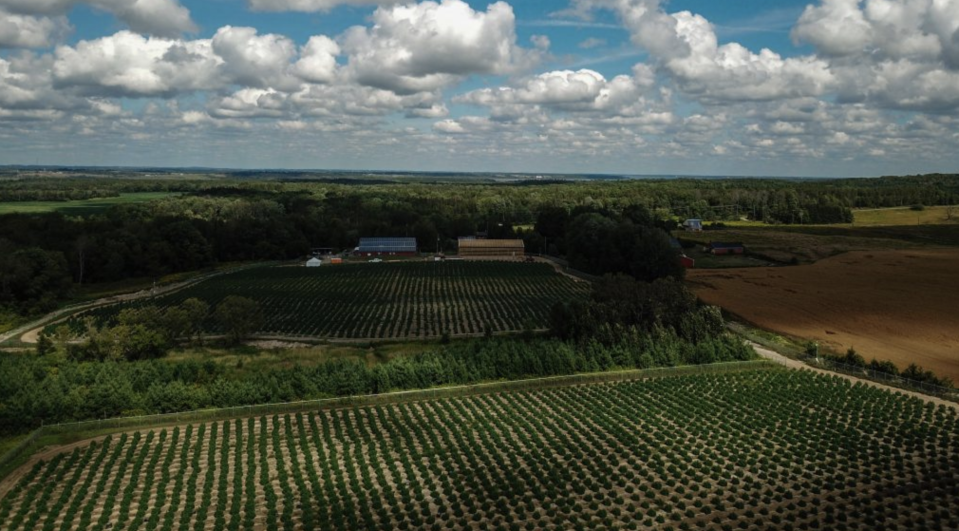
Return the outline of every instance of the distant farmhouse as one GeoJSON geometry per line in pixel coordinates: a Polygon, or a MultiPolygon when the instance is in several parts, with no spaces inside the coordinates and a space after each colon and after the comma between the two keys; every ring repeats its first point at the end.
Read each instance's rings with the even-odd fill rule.
{"type": "Polygon", "coordinates": [[[688,219],[683,222],[683,226],[686,231],[695,232],[701,232],[703,229],[702,219],[688,219]]]}
{"type": "Polygon", "coordinates": [[[418,249],[416,239],[411,237],[399,237],[395,238],[361,238],[359,245],[354,251],[355,255],[370,257],[377,256],[414,256],[418,254],[418,249]]]}
{"type": "Polygon", "coordinates": [[[312,258],[306,262],[306,267],[312,268],[316,267],[320,267],[322,264],[322,260],[316,257],[312,258]]]}
{"type": "Polygon", "coordinates": [[[714,255],[728,255],[733,254],[740,255],[745,254],[745,245],[741,243],[713,242],[705,246],[704,250],[714,255]]]}
{"type": "Polygon", "coordinates": [[[525,256],[525,246],[523,240],[513,239],[470,239],[462,238],[458,240],[459,257],[514,257],[521,258],[525,256]]]}

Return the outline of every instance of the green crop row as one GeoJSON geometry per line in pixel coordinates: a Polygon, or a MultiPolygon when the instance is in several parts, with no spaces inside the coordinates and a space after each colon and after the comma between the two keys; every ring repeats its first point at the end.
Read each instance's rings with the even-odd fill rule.
{"type": "Polygon", "coordinates": [[[950,529],[959,527],[959,418],[955,410],[832,377],[797,371],[751,371],[740,373],[704,374],[276,415],[122,435],[35,465],[0,504],[0,518],[4,530],[51,529],[269,530],[324,529],[674,529],[950,529]]]}

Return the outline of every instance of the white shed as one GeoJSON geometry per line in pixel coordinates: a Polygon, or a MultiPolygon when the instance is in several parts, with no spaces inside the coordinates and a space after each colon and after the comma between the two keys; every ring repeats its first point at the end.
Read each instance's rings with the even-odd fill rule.
{"type": "Polygon", "coordinates": [[[306,264],[306,267],[319,267],[322,265],[322,261],[318,258],[314,257],[315,258],[311,258],[306,264]]]}

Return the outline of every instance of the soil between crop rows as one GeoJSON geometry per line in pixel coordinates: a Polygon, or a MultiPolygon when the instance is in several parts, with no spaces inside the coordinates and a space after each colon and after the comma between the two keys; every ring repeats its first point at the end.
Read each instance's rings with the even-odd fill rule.
{"type": "Polygon", "coordinates": [[[771,370],[729,374],[674,377],[257,418],[116,435],[34,466],[0,504],[0,530],[138,529],[549,529],[646,528],[829,529],[939,529],[959,527],[959,419],[955,410],[810,372],[771,370]]]}

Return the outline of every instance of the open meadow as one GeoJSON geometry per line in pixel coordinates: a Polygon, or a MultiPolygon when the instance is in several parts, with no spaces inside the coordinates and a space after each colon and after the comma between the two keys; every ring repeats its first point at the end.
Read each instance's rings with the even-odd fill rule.
{"type": "Polygon", "coordinates": [[[143,203],[165,198],[175,194],[164,192],[144,192],[140,193],[125,193],[112,197],[63,201],[34,201],[0,202],[0,215],[15,213],[27,213],[32,214],[56,212],[71,216],[86,216],[102,212],[116,206],[130,204],[143,203]]]}
{"type": "MultiPolygon", "coordinates": [[[[71,325],[77,332],[82,331],[82,319],[89,315],[101,322],[110,322],[120,310],[131,305],[155,304],[161,307],[179,304],[186,299],[196,297],[214,306],[230,294],[247,297],[257,302],[264,316],[258,335],[295,338],[382,339],[437,337],[445,333],[453,335],[483,334],[487,327],[494,332],[522,330],[526,327],[543,328],[547,326],[549,311],[555,302],[586,297],[590,285],[560,274],[550,265],[538,263],[453,261],[440,263],[417,261],[399,263],[355,264],[310,268],[290,266],[251,269],[219,276],[166,296],[96,309],[72,320],[71,325]]],[[[216,322],[211,317],[206,326],[211,333],[219,333],[216,322]]]]}
{"type": "Polygon", "coordinates": [[[524,529],[942,529],[959,527],[959,419],[955,410],[832,377],[776,368],[735,373],[691,375],[268,416],[124,433],[51,454],[15,475],[20,481],[0,483],[0,530],[162,530],[430,529],[435,530],[524,529]]]}
{"type": "Polygon", "coordinates": [[[852,252],[803,266],[725,270],[691,270],[688,279],[696,294],[708,303],[718,305],[760,327],[791,336],[813,340],[840,353],[851,347],[867,359],[890,360],[903,369],[912,362],[959,383],[959,314],[956,310],[956,295],[959,291],[959,249],[916,248],[906,251],[880,250],[852,252]]]}

